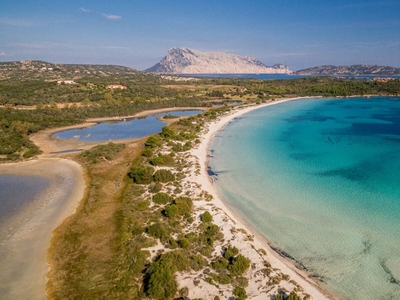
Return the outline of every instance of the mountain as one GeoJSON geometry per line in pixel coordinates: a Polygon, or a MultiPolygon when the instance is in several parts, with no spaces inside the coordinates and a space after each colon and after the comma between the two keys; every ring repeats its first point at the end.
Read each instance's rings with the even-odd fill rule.
{"type": "Polygon", "coordinates": [[[379,76],[390,75],[400,75],[400,68],[396,68],[387,66],[369,65],[360,65],[342,66],[324,65],[297,71],[293,74],[300,75],[307,75],[330,76],[361,75],[375,75],[379,76]]]}
{"type": "Polygon", "coordinates": [[[220,52],[202,52],[197,50],[186,48],[171,48],[166,56],[158,63],[145,71],[147,72],[160,73],[194,74],[215,74],[256,73],[287,74],[292,73],[287,66],[281,64],[277,64],[273,66],[266,66],[255,58],[248,56],[242,56],[220,52]]]}
{"type": "Polygon", "coordinates": [[[35,60],[22,60],[24,61],[4,62],[0,62],[0,80],[10,79],[25,80],[46,80],[71,79],[71,80],[85,78],[100,78],[125,75],[136,75],[143,72],[137,71],[127,67],[111,65],[97,65],[75,64],[55,64],[47,62],[35,60]]]}

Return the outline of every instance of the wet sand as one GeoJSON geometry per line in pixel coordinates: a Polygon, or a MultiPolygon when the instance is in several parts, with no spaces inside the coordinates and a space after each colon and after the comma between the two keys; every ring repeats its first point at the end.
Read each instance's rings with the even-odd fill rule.
{"type": "Polygon", "coordinates": [[[61,224],[63,220],[74,212],[83,195],[85,186],[81,166],[73,161],[58,158],[34,160],[25,162],[0,165],[0,173],[5,174],[36,176],[48,178],[52,183],[19,213],[5,224],[0,231],[0,263],[1,267],[0,278],[0,291],[1,299],[46,299],[45,285],[48,268],[46,261],[46,253],[49,245],[53,230],[61,224]]]}

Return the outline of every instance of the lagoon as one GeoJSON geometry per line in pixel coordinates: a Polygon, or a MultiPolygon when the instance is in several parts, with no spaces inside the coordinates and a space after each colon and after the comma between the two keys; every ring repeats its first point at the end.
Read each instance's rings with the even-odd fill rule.
{"type": "Polygon", "coordinates": [[[400,299],[400,184],[400,102],[397,98],[373,97],[372,98],[320,99],[298,100],[265,107],[246,114],[227,125],[215,138],[211,146],[210,168],[216,175],[216,187],[223,198],[232,206],[277,248],[294,258],[297,264],[305,268],[331,292],[346,299],[400,299]]]}
{"type": "Polygon", "coordinates": [[[53,135],[54,137],[62,139],[70,139],[78,141],[91,142],[98,142],[134,138],[139,138],[159,132],[166,124],[159,119],[168,115],[179,117],[180,116],[192,116],[203,112],[203,110],[179,110],[177,111],[172,111],[149,116],[145,117],[141,117],[116,121],[103,122],[91,127],[88,127],[79,129],[75,129],[59,132],[53,135]]]}

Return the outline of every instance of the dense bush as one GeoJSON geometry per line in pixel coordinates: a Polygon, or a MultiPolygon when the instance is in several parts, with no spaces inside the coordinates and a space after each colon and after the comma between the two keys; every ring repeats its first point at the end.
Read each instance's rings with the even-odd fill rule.
{"type": "Polygon", "coordinates": [[[174,273],[175,273],[177,269],[173,261],[169,259],[161,259],[151,264],[151,265],[147,272],[148,280],[146,283],[145,288],[147,295],[151,298],[160,299],[160,300],[173,298],[172,297],[176,294],[178,289],[178,285],[176,281],[174,273]]]}
{"type": "Polygon", "coordinates": [[[150,159],[149,162],[151,165],[158,166],[174,166],[175,163],[173,157],[170,155],[165,155],[159,154],[159,155],[150,159]]]}
{"type": "Polygon", "coordinates": [[[213,219],[211,215],[208,211],[204,212],[200,217],[201,221],[206,223],[208,222],[212,222],[213,219]]]}
{"type": "Polygon", "coordinates": [[[161,239],[165,238],[168,236],[168,232],[164,225],[160,223],[157,222],[149,226],[146,231],[150,236],[161,239]]]}
{"type": "Polygon", "coordinates": [[[250,260],[244,256],[240,254],[239,255],[232,259],[232,260],[229,266],[228,265],[228,270],[229,270],[231,274],[235,276],[243,274],[249,267],[250,265],[250,260]]]}
{"type": "Polygon", "coordinates": [[[235,300],[243,300],[247,298],[247,295],[245,289],[241,287],[236,287],[233,291],[234,297],[235,295],[235,300]]]}
{"type": "Polygon", "coordinates": [[[133,180],[135,183],[140,184],[150,184],[153,180],[153,178],[154,168],[153,168],[149,166],[133,166],[130,170],[128,174],[133,180]]]}
{"type": "Polygon", "coordinates": [[[161,192],[159,192],[153,196],[153,202],[155,202],[157,204],[166,204],[170,202],[172,202],[173,198],[169,195],[165,193],[161,192]]]}
{"type": "Polygon", "coordinates": [[[160,182],[166,183],[167,182],[173,181],[175,180],[175,176],[170,170],[164,169],[160,169],[155,172],[153,177],[155,182],[159,181],[160,182]]]}

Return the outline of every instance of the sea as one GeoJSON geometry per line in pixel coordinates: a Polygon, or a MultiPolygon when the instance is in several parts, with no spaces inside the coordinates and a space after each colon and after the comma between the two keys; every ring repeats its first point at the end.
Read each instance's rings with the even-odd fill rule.
{"type": "Polygon", "coordinates": [[[333,98],[301,99],[264,107],[238,117],[216,135],[209,149],[210,158],[209,165],[215,176],[215,185],[221,197],[250,223],[252,227],[266,237],[274,248],[291,259],[331,293],[345,299],[400,299],[400,99],[393,97],[349,98],[333,98]]]}

